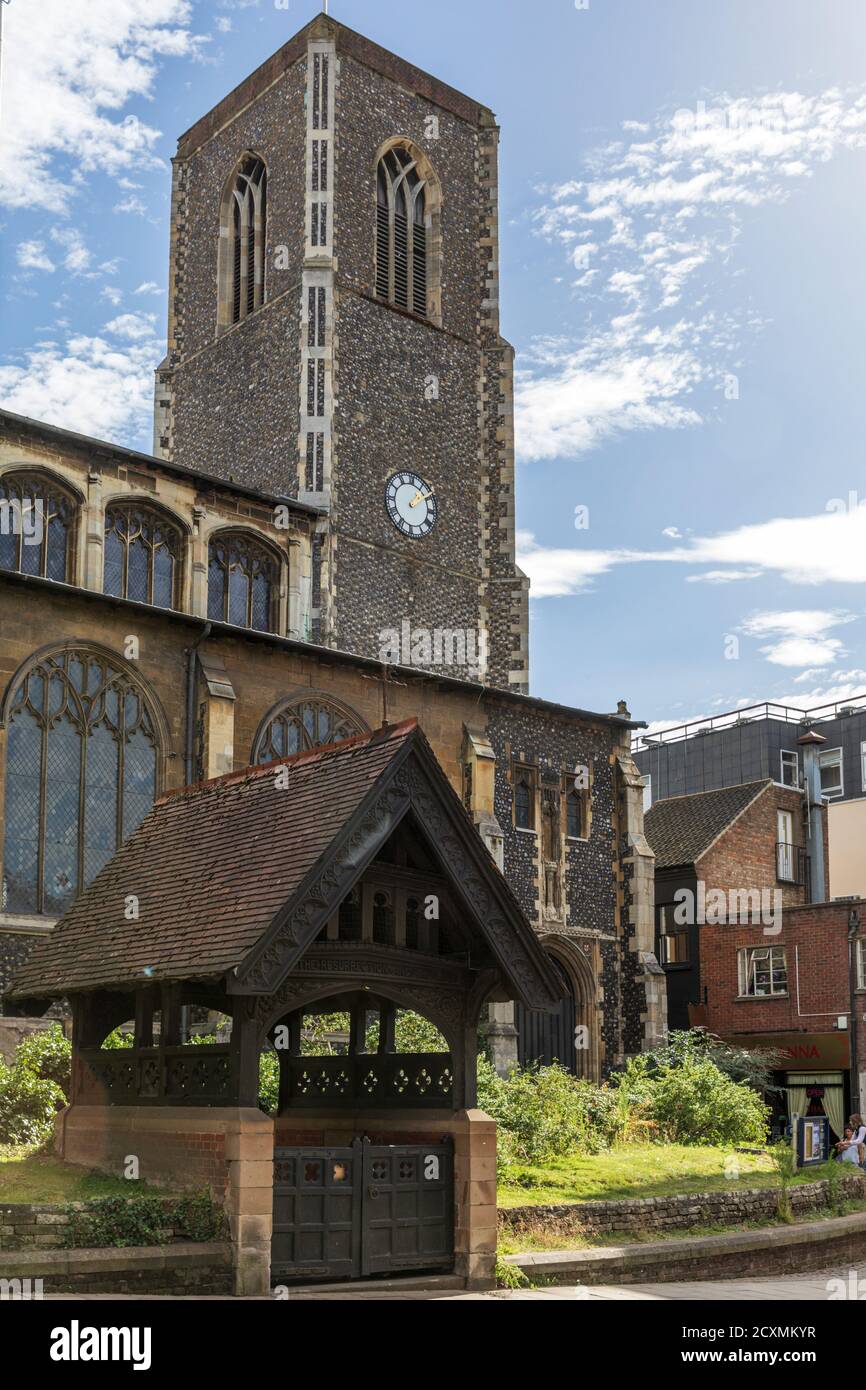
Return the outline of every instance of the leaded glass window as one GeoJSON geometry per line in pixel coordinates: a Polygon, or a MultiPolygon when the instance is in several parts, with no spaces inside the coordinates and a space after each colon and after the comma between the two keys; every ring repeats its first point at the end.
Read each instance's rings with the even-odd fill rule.
{"type": "Polygon", "coordinates": [[[220,534],[209,543],[208,615],[211,620],[227,622],[261,631],[274,631],[276,626],[276,602],[278,567],[271,553],[249,536],[238,534],[220,534]]]}
{"type": "Polygon", "coordinates": [[[290,756],[318,746],[336,743],[366,731],[366,726],[359,716],[349,709],[322,698],[301,698],[288,701],[267,723],[257,738],[253,754],[253,764],[259,764],[290,756]]]}
{"type": "Polygon", "coordinates": [[[13,473],[0,477],[0,568],[68,583],[72,562],[72,537],[77,505],[71,495],[41,474],[13,473]]]}
{"type": "Polygon", "coordinates": [[[136,686],[122,670],[107,659],[84,650],[71,650],[42,659],[32,668],[13,695],[8,721],[2,911],[61,915],[147,814],[156,795],[157,739],[153,720],[136,686]]]}
{"type": "Polygon", "coordinates": [[[131,504],[123,503],[110,506],[106,511],[104,547],[104,592],[111,596],[131,599],[165,608],[177,608],[183,543],[181,531],[152,509],[131,504]]]}

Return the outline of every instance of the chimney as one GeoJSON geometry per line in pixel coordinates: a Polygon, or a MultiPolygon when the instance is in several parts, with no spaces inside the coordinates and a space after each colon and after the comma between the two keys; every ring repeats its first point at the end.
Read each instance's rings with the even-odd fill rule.
{"type": "Polygon", "coordinates": [[[809,729],[797,741],[803,752],[804,786],[807,809],[808,845],[811,867],[812,901],[822,902],[827,900],[827,875],[824,857],[824,817],[827,811],[822,802],[819,759],[820,750],[827,740],[813,729],[809,729]]]}

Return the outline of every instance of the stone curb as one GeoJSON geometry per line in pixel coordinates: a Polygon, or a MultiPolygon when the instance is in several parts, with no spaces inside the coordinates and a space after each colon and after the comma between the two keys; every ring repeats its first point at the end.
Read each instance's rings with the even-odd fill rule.
{"type": "Polygon", "coordinates": [[[804,1272],[840,1257],[844,1258],[862,1251],[866,1225],[866,1212],[755,1231],[739,1231],[726,1234],[577,1251],[533,1252],[508,1256],[505,1262],[520,1269],[530,1277],[544,1276],[576,1283],[663,1282],[659,1270],[664,1270],[666,1279],[734,1278],[754,1274],[756,1258],[761,1261],[765,1272],[804,1272]]]}
{"type": "Polygon", "coordinates": [[[95,1273],[190,1269],[220,1265],[231,1266],[231,1246],[226,1242],[188,1242],[156,1247],[120,1247],[89,1249],[33,1249],[13,1251],[0,1251],[0,1278],[45,1278],[95,1273]]]}

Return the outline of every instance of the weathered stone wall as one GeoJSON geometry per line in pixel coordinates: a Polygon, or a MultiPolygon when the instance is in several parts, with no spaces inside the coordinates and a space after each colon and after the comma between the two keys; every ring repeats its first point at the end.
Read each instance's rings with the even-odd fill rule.
{"type": "MultiPolygon", "coordinates": [[[[711,1225],[735,1225],[762,1219],[772,1219],[777,1213],[777,1191],[771,1187],[609,1201],[588,1201],[569,1204],[529,1206],[498,1210],[499,1230],[518,1236],[529,1233],[568,1236],[621,1233],[635,1235],[711,1225]]],[[[795,1185],[790,1188],[791,1204],[795,1215],[826,1211],[830,1200],[829,1183],[824,1181],[795,1185]]],[[[841,1178],[841,1191],[845,1199],[862,1199],[866,1194],[866,1179],[855,1174],[841,1178]]]]}
{"type": "Polygon", "coordinates": [[[51,1294],[157,1295],[198,1297],[229,1294],[233,1288],[231,1248],[227,1243],[186,1243],[164,1247],[131,1247],[118,1249],[36,1250],[4,1251],[0,1257],[0,1279],[11,1280],[8,1298],[27,1301],[51,1294]]]}

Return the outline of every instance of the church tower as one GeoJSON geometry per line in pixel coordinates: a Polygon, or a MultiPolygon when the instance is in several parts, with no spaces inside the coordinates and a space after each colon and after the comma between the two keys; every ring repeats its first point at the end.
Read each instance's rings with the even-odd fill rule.
{"type": "Polygon", "coordinates": [[[313,616],[309,639],[343,650],[525,692],[528,678],[528,582],[515,565],[513,351],[499,334],[498,130],[492,111],[329,18],[320,14],[181,137],[173,167],[168,353],[156,381],[155,453],[193,469],[258,489],[274,502],[292,496],[320,508],[313,548],[313,616]]]}

